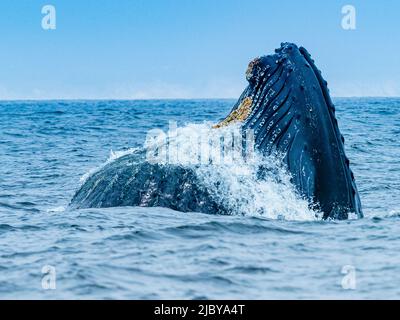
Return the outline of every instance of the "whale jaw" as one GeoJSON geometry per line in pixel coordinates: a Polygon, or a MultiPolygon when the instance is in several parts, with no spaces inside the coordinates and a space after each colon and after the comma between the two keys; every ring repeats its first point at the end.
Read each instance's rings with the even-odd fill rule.
{"type": "Polygon", "coordinates": [[[335,108],[331,100],[326,82],[322,77],[306,49],[290,43],[283,43],[280,48],[276,50],[275,54],[254,59],[249,65],[245,75],[249,84],[233,109],[231,115],[238,111],[245,101],[251,101],[251,110],[243,121],[243,128],[254,130],[256,148],[263,154],[279,153],[283,155],[283,161],[292,176],[292,181],[297,188],[298,192],[310,202],[310,206],[321,211],[325,219],[330,218],[342,220],[348,218],[350,213],[355,213],[359,218],[363,216],[360,200],[352,171],[344,150],[344,139],[340,132],[335,114],[335,108]]]}

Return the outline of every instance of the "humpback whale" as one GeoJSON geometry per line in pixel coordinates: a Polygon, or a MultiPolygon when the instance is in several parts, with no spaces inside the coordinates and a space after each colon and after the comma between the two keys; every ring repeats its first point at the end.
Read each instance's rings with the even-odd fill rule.
{"type": "MultiPolygon", "coordinates": [[[[348,219],[350,214],[356,214],[359,218],[363,217],[362,208],[353,173],[350,168],[350,162],[344,151],[344,139],[340,132],[334,108],[326,83],[307,50],[292,43],[282,43],[280,48],[271,55],[259,57],[250,62],[246,72],[247,86],[227,117],[214,126],[215,130],[235,124],[239,124],[244,132],[253,131],[255,150],[263,155],[279,154],[285,167],[290,175],[292,183],[301,197],[309,202],[310,207],[322,213],[324,220],[328,218],[342,220],[348,219]]],[[[108,164],[88,178],[71,200],[71,206],[80,208],[130,206],[166,207],[183,212],[198,212],[220,214],[229,214],[229,209],[215,199],[207,188],[202,187],[194,170],[187,167],[146,162],[146,151],[142,150],[122,157],[108,164]]]]}

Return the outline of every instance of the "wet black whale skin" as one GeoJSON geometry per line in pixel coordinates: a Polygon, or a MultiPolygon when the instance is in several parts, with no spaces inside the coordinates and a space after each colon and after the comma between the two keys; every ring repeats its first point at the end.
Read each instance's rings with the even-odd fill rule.
{"type": "MultiPolygon", "coordinates": [[[[290,43],[283,43],[275,54],[255,59],[250,65],[246,74],[249,84],[232,110],[238,109],[246,97],[252,101],[251,112],[243,123],[243,130],[253,130],[257,150],[267,155],[276,152],[283,155],[283,161],[292,176],[292,181],[301,196],[309,200],[311,205],[322,212],[324,219],[329,218],[343,220],[348,218],[350,213],[355,213],[359,218],[363,216],[359,196],[352,171],[344,151],[344,139],[339,130],[334,108],[326,83],[306,50],[290,43]]],[[[195,173],[192,169],[174,165],[159,165],[146,162],[143,152],[122,157],[109,164],[91,176],[76,193],[71,202],[71,206],[80,208],[130,206],[165,207],[185,212],[199,212],[217,214],[226,214],[230,211],[211,194],[199,184],[195,173]]]]}
{"type": "Polygon", "coordinates": [[[234,109],[238,107],[243,99],[249,97],[253,101],[252,112],[243,125],[245,129],[253,129],[257,149],[266,154],[277,152],[284,154],[284,162],[292,176],[292,180],[301,195],[308,199],[318,209],[323,212],[324,218],[347,219],[350,212],[355,213],[359,218],[363,216],[360,199],[352,172],[344,150],[344,139],[340,132],[335,114],[335,108],[330,97],[326,82],[322,77],[306,49],[291,43],[283,43],[275,54],[256,59],[249,67],[247,78],[250,84],[245,90],[234,109]]]}

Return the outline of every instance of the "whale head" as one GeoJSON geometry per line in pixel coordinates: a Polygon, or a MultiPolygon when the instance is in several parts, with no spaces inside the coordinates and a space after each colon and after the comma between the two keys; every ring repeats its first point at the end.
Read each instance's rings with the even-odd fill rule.
{"type": "Polygon", "coordinates": [[[249,83],[228,117],[218,124],[217,127],[227,125],[232,122],[240,121],[244,129],[252,129],[254,133],[255,147],[262,153],[267,155],[273,153],[281,154],[284,162],[300,195],[308,199],[311,205],[323,213],[324,218],[347,219],[351,212],[362,218],[361,204],[353,174],[350,168],[350,163],[344,152],[344,138],[340,133],[335,113],[335,108],[331,100],[326,82],[322,77],[306,49],[291,43],[282,43],[280,48],[275,50],[275,54],[256,58],[250,62],[246,72],[246,78],[249,83]]]}

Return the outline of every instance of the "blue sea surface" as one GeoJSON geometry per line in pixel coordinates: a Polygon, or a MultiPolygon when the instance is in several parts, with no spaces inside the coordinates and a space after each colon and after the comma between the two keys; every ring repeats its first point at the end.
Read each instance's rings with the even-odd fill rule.
{"type": "Polygon", "coordinates": [[[67,206],[80,185],[80,178],[106,161],[112,151],[121,151],[142,146],[147,132],[153,128],[167,129],[169,120],[178,121],[179,126],[207,121],[216,121],[228,114],[234,102],[230,100],[138,101],[0,101],[0,298],[5,299],[328,299],[400,299],[400,99],[378,98],[335,99],[340,129],[346,139],[346,151],[356,178],[365,214],[365,219],[344,221],[302,221],[274,220],[264,216],[244,215],[223,216],[177,212],[163,208],[120,208],[73,210],[67,206]],[[55,290],[46,290],[49,266],[54,268],[55,290]]]}

